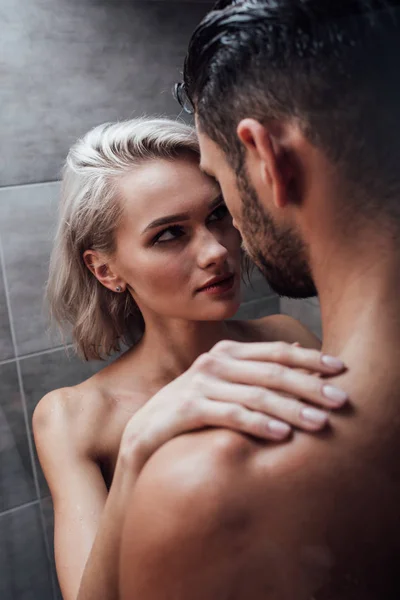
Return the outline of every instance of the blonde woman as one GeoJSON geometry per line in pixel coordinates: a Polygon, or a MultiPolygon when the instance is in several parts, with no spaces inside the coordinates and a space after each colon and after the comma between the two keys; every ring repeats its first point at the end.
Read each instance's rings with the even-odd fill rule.
{"type": "Polygon", "coordinates": [[[118,598],[118,552],[126,505],[144,463],[158,448],[176,435],[209,426],[230,428],[266,440],[280,441],[286,439],[292,426],[313,432],[327,425],[328,413],[312,406],[337,407],[347,401],[344,393],[323,388],[319,375],[339,373],[343,368],[341,361],[320,354],[318,340],[294,320],[278,315],[250,322],[226,321],[235,314],[240,302],[241,241],[215,183],[199,170],[199,151],[194,129],[180,123],[159,119],[145,119],[100,126],[90,132],[70,150],[64,171],[58,228],[51,260],[48,294],[52,314],[62,326],[71,326],[77,350],[85,360],[102,358],[128,345],[128,350],[112,364],[76,387],[53,391],[41,400],[34,414],[34,433],[40,461],[51,491],[55,513],[55,551],[58,576],[64,600],[118,598]],[[204,375],[203,366],[212,364],[213,378],[204,375]]]}

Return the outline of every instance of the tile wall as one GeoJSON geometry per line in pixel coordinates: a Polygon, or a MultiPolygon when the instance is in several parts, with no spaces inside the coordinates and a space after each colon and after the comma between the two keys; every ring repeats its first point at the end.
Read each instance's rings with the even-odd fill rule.
{"type": "MultiPolygon", "coordinates": [[[[43,395],[54,388],[76,384],[100,368],[98,363],[84,364],[72,355],[68,356],[58,337],[50,334],[43,299],[59,189],[60,167],[70,144],[93,126],[102,122],[147,114],[178,115],[179,108],[171,96],[172,85],[179,79],[189,34],[212,4],[200,1],[54,0],[0,0],[1,30],[0,40],[1,70],[0,103],[0,459],[0,599],[5,600],[53,600],[60,598],[53,566],[52,533],[52,507],[48,490],[37,461],[32,439],[31,418],[35,406],[43,395]]],[[[279,302],[256,272],[253,285],[244,290],[244,303],[239,316],[252,318],[279,311],[279,302]]]]}

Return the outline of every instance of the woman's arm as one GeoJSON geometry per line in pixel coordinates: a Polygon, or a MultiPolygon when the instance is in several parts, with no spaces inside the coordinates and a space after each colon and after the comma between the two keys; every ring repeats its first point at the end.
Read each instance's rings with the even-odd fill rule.
{"type": "Polygon", "coordinates": [[[65,396],[61,390],[47,395],[36,408],[33,421],[35,440],[41,465],[52,495],[55,514],[55,552],[57,573],[64,600],[108,600],[117,599],[117,575],[119,546],[123,518],[126,512],[125,500],[135,481],[134,469],[127,469],[122,477],[122,465],[117,468],[109,496],[100,468],[89,454],[84,437],[74,422],[66,405],[65,396]]]}
{"type": "Polygon", "coordinates": [[[120,460],[117,465],[112,486],[99,522],[97,534],[84,570],[77,598],[81,600],[118,600],[118,564],[122,531],[128,506],[139,471],[133,468],[134,457],[131,458],[132,469],[124,468],[120,460]]]}

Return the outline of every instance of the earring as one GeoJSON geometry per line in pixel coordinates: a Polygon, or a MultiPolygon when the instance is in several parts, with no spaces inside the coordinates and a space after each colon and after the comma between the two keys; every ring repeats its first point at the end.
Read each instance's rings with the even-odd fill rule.
{"type": "Polygon", "coordinates": [[[119,286],[118,285],[115,289],[115,291],[119,293],[120,292],[122,291],[122,288],[119,286]]]}

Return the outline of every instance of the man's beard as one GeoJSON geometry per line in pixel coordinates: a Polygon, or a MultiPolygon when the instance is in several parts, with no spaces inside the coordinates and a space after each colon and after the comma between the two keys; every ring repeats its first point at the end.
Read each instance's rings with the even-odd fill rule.
{"type": "Polygon", "coordinates": [[[273,290],[279,295],[294,298],[305,298],[318,295],[312,276],[307,257],[307,253],[305,245],[299,236],[289,229],[280,228],[273,222],[272,218],[265,213],[258,200],[257,194],[243,169],[238,178],[238,187],[242,200],[241,231],[244,242],[244,249],[265,277],[273,290]]]}

